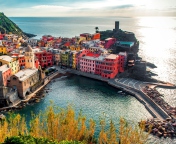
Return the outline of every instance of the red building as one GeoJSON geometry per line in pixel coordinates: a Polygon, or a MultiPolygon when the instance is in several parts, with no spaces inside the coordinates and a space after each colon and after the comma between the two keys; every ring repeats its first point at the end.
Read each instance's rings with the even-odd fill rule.
{"type": "Polygon", "coordinates": [[[3,40],[4,38],[4,34],[0,34],[0,40],[3,40]]]}
{"type": "Polygon", "coordinates": [[[53,54],[49,52],[43,51],[41,52],[36,52],[35,55],[37,58],[41,67],[41,68],[45,68],[51,66],[53,66],[53,59],[52,61],[53,54]]]}
{"type": "Polygon", "coordinates": [[[97,60],[96,63],[95,74],[101,75],[103,78],[107,78],[111,79],[115,77],[118,73],[119,65],[119,56],[114,54],[111,54],[107,56],[103,59],[104,58],[98,58],[101,60],[97,60]]]}
{"type": "Polygon", "coordinates": [[[35,66],[38,70],[39,68],[39,62],[37,58],[35,60],[35,66]]]}
{"type": "Polygon", "coordinates": [[[124,72],[125,62],[125,56],[123,55],[119,55],[119,72],[124,72]]]}
{"type": "MultiPolygon", "coordinates": [[[[12,56],[17,56],[18,57],[20,69],[24,69],[25,67],[25,56],[23,55],[19,55],[19,53],[13,53],[12,56]]],[[[39,66],[39,62],[37,58],[35,58],[35,66],[38,70],[39,66]]]]}
{"type": "Polygon", "coordinates": [[[92,40],[100,39],[100,33],[96,33],[92,35],[92,40]]]}
{"type": "Polygon", "coordinates": [[[18,55],[18,57],[20,69],[24,69],[25,67],[25,59],[24,55],[18,55]]]}
{"type": "Polygon", "coordinates": [[[54,39],[54,37],[50,35],[44,35],[43,37],[42,35],[42,40],[47,41],[55,40],[54,39]]]}
{"type": "Polygon", "coordinates": [[[108,49],[116,42],[116,38],[108,38],[106,39],[105,40],[104,46],[107,50],[108,49]]]}
{"type": "Polygon", "coordinates": [[[120,52],[119,55],[119,72],[124,72],[124,69],[127,62],[127,53],[125,52],[120,52]]]}
{"type": "Polygon", "coordinates": [[[69,47],[70,46],[70,42],[65,42],[64,46],[69,47]]]}

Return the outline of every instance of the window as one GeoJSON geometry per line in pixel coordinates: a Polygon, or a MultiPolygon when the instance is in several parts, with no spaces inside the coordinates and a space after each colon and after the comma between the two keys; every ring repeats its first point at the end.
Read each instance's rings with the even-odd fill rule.
{"type": "Polygon", "coordinates": [[[13,77],[13,80],[16,80],[16,77],[13,77]]]}

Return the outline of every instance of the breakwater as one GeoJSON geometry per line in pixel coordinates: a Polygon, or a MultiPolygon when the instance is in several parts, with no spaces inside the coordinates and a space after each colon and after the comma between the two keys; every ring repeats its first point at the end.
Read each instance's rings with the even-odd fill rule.
{"type": "Polygon", "coordinates": [[[110,85],[117,88],[129,93],[130,94],[132,95],[142,103],[151,114],[154,118],[159,118],[157,119],[163,120],[170,117],[162,108],[151,99],[144,93],[142,91],[138,90],[135,89],[122,84],[123,83],[119,83],[113,79],[111,80],[112,79],[107,79],[103,78],[100,76],[87,73],[82,72],[80,71],[69,69],[67,69],[67,71],[73,74],[74,74],[87,77],[106,82],[110,85]]]}

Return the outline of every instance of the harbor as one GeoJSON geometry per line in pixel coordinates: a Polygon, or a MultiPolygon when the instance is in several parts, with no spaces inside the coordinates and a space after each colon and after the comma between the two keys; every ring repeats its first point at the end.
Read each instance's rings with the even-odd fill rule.
{"type": "MultiPolygon", "coordinates": [[[[156,79],[151,78],[152,72],[150,74],[147,69],[148,62],[142,60],[139,56],[138,58],[139,42],[135,37],[134,33],[123,31],[119,28],[119,21],[115,21],[115,28],[111,31],[104,31],[93,34],[86,33],[82,33],[78,36],[70,38],[59,37],[55,37],[51,35],[43,35],[40,40],[32,39],[28,39],[24,45],[17,50],[15,48],[10,52],[5,51],[8,47],[8,43],[3,40],[1,45],[5,45],[3,48],[3,56],[1,56],[1,63],[4,65],[1,67],[3,74],[6,78],[3,82],[2,89],[5,91],[7,87],[11,88],[10,93],[1,95],[1,111],[5,112],[24,108],[28,105],[32,105],[34,103],[38,103],[46,97],[43,97],[53,90],[46,88],[45,90],[45,86],[50,85],[57,82],[57,78],[71,74],[89,78],[105,83],[114,88],[117,89],[117,95],[123,95],[128,94],[140,102],[150,114],[152,118],[146,120],[146,131],[149,131],[149,126],[153,125],[151,133],[160,137],[165,137],[175,138],[175,123],[176,109],[170,105],[161,98],[162,96],[156,89],[156,87],[171,89],[176,89],[175,85],[167,82],[163,82],[156,79]],[[12,69],[12,74],[7,76],[5,72],[10,72],[12,69]],[[9,65],[11,60],[15,65],[9,65]],[[57,72],[52,72],[56,68],[57,72]],[[9,52],[11,55],[6,56],[9,52]],[[9,95],[13,92],[14,95],[9,95]],[[104,39],[101,38],[102,34],[104,39]]],[[[11,36],[2,33],[1,39],[6,39],[11,36]]],[[[150,64],[151,67],[156,68],[155,64],[150,64]]],[[[17,40],[20,44],[21,41],[20,36],[17,40]]],[[[13,39],[17,36],[11,35],[13,39]]],[[[57,97],[56,93],[55,97],[57,97]]]]}

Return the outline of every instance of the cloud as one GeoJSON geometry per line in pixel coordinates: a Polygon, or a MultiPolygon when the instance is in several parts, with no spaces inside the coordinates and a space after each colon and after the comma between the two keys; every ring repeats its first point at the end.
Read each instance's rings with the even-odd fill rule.
{"type": "Polygon", "coordinates": [[[126,4],[128,5],[120,5],[112,7],[110,8],[115,9],[122,9],[131,8],[135,7],[135,6],[131,4],[126,4]]]}
{"type": "Polygon", "coordinates": [[[30,7],[33,9],[37,9],[44,10],[42,9],[49,10],[47,9],[58,10],[70,10],[73,8],[64,6],[50,5],[38,5],[36,6],[30,7]]]}

